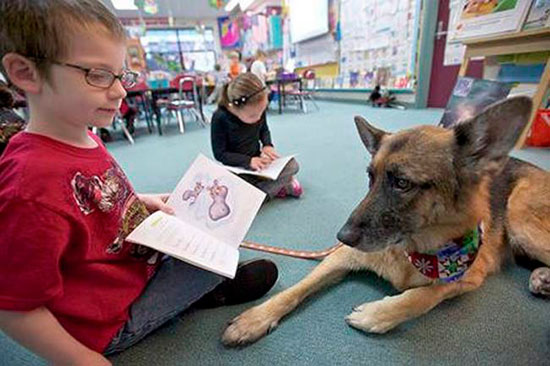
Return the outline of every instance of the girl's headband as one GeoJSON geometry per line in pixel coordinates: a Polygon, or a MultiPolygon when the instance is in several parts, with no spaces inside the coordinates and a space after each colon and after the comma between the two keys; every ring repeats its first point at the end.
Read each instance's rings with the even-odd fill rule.
{"type": "Polygon", "coordinates": [[[237,107],[245,105],[248,101],[249,100],[256,95],[267,89],[267,86],[263,86],[262,88],[255,91],[248,95],[237,98],[230,101],[230,104],[235,106],[237,107]]]}

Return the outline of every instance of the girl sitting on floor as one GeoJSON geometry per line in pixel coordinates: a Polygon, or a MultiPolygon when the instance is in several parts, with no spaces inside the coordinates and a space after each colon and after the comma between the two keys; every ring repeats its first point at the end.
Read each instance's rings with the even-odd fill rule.
{"type": "MultiPolygon", "coordinates": [[[[243,73],[224,86],[218,107],[212,118],[211,133],[211,140],[214,157],[224,165],[237,166],[253,170],[261,170],[269,166],[271,162],[279,157],[273,146],[265,112],[268,104],[268,90],[260,78],[251,73],[243,73]]],[[[292,196],[299,197],[302,193],[302,187],[294,176],[300,169],[295,159],[291,159],[276,180],[272,180],[245,174],[239,176],[266,193],[268,198],[292,196]]]]}

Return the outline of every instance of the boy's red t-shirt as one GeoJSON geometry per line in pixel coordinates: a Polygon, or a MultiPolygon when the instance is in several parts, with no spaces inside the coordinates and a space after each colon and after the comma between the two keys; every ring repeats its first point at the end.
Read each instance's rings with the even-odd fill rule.
{"type": "Polygon", "coordinates": [[[142,202],[138,200],[133,189],[123,172],[96,136],[92,135],[98,144],[98,148],[88,149],[75,147],[40,135],[22,132],[12,138],[0,161],[0,306],[0,310],[29,311],[43,306],[50,310],[64,328],[79,341],[101,353],[128,318],[129,307],[141,293],[154,272],[158,253],[150,249],[125,242],[125,236],[149,214],[142,202]]]}

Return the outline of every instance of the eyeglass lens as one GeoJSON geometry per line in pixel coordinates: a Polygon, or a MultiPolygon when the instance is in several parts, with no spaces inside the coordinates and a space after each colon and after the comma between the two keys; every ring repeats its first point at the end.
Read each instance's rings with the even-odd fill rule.
{"type": "MultiPolygon", "coordinates": [[[[91,69],[87,74],[87,80],[91,85],[104,88],[109,88],[113,83],[116,77],[115,75],[110,72],[106,70],[98,69],[91,69]]],[[[123,87],[131,87],[135,85],[137,77],[137,74],[129,71],[125,71],[122,75],[120,79],[123,87]]]]}

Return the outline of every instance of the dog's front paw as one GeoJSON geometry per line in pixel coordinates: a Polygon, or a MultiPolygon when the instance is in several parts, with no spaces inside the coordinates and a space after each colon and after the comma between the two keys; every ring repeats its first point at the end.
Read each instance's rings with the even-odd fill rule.
{"type": "Polygon", "coordinates": [[[550,268],[546,267],[541,267],[534,270],[531,274],[529,281],[529,289],[533,294],[543,296],[550,296],[550,268]]]}
{"type": "Polygon", "coordinates": [[[243,346],[256,341],[260,338],[267,334],[277,326],[279,318],[275,318],[269,314],[264,304],[252,308],[246,311],[237,317],[230,321],[222,336],[222,343],[226,346],[230,347],[243,346]]]}
{"type": "Polygon", "coordinates": [[[387,299],[377,301],[366,303],[354,308],[353,312],[346,317],[346,322],[351,326],[366,332],[382,334],[390,330],[402,322],[396,316],[392,315],[392,307],[387,299]]]}

